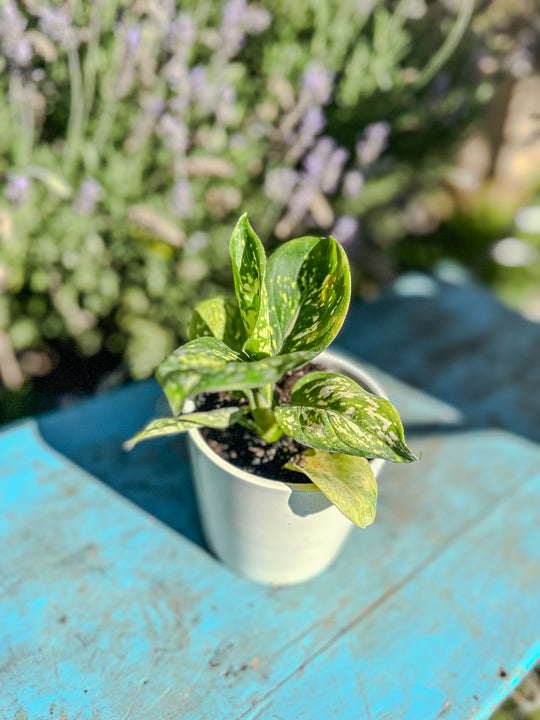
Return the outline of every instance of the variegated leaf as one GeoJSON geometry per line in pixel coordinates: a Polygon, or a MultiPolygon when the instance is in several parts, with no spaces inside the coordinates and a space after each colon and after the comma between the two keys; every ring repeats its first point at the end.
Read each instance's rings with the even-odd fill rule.
{"type": "Polygon", "coordinates": [[[214,377],[220,373],[227,364],[241,360],[240,355],[227,346],[223,341],[213,337],[201,337],[190,341],[165,358],[157,369],[156,376],[166,395],[174,415],[180,415],[185,399],[191,395],[204,391],[201,387],[201,377],[214,377]]]}
{"type": "Polygon", "coordinates": [[[154,420],[147,424],[143,430],[124,443],[124,449],[130,450],[141,441],[158,436],[181,434],[198,427],[208,427],[220,429],[224,429],[237,422],[243,417],[245,410],[239,407],[226,407],[204,412],[196,412],[173,418],[162,418],[154,420]]]}
{"type": "Polygon", "coordinates": [[[264,281],[266,266],[266,259],[264,249],[261,242],[249,223],[245,213],[239,220],[233,232],[230,244],[230,251],[232,262],[236,296],[247,337],[244,347],[245,352],[254,359],[259,359],[272,354],[271,330],[268,315],[268,298],[264,281]]]}
{"type": "Polygon", "coordinates": [[[285,467],[304,473],[328,498],[343,514],[359,527],[365,527],[373,522],[376,514],[377,492],[377,482],[369,461],[362,457],[355,457],[348,455],[314,450],[304,452],[299,462],[288,463],[285,467]]]}
{"type": "Polygon", "coordinates": [[[269,260],[265,280],[268,296],[270,321],[273,331],[273,354],[300,350],[305,351],[311,350],[314,355],[326,348],[337,334],[345,318],[350,298],[350,274],[347,258],[343,249],[333,238],[304,237],[289,241],[272,254],[269,260]]]}
{"type": "Polygon", "coordinates": [[[189,342],[167,357],[158,368],[156,376],[164,390],[174,415],[179,415],[185,400],[188,396],[203,392],[233,391],[255,388],[276,383],[285,371],[304,365],[312,355],[300,352],[250,361],[244,361],[239,354],[227,347],[223,341],[213,337],[200,337],[189,342]]]}
{"type": "Polygon", "coordinates": [[[317,372],[306,375],[297,382],[292,391],[290,406],[276,407],[274,411],[277,423],[283,431],[299,442],[315,449],[371,458],[377,457],[396,462],[410,462],[417,459],[405,444],[403,427],[397,411],[389,401],[368,392],[350,378],[332,373],[317,372]]]}
{"type": "Polygon", "coordinates": [[[189,334],[191,339],[208,336],[217,338],[224,341],[227,346],[239,352],[241,351],[247,339],[238,304],[236,298],[227,298],[219,297],[206,300],[195,309],[189,325],[189,334]]]}

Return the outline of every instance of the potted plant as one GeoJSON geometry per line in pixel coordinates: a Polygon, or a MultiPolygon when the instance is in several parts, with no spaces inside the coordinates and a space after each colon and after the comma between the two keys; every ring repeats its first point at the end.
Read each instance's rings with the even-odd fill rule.
{"type": "Polygon", "coordinates": [[[416,459],[405,443],[402,423],[396,410],[360,367],[325,351],[343,324],[350,298],[350,273],[346,253],[333,238],[301,237],[282,244],[266,261],[264,248],[244,213],[235,227],[230,244],[236,297],[208,299],[196,308],[189,326],[191,340],[163,360],[156,374],[170,405],[173,416],[154,420],[126,443],[127,449],[150,437],[188,432],[194,480],[203,529],[210,548],[236,572],[262,582],[288,584],[305,580],[331,564],[353,524],[365,528],[375,517],[377,493],[376,474],[383,460],[408,463],[416,459]]]}

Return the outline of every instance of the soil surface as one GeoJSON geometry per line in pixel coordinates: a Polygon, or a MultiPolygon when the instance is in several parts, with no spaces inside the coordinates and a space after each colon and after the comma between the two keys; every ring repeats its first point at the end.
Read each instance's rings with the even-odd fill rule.
{"type": "MultiPolygon", "coordinates": [[[[283,467],[289,460],[307,448],[284,433],[278,441],[270,444],[240,424],[236,424],[224,430],[205,428],[200,431],[210,447],[223,459],[242,469],[259,476],[294,483],[304,483],[310,480],[302,473],[289,470],[283,467]]],[[[275,388],[279,398],[279,404],[289,404],[292,386],[303,376],[309,372],[329,369],[319,364],[310,363],[302,367],[286,372],[275,388]]],[[[248,400],[223,393],[204,393],[195,398],[197,410],[207,410],[234,405],[246,405],[248,400]]]]}

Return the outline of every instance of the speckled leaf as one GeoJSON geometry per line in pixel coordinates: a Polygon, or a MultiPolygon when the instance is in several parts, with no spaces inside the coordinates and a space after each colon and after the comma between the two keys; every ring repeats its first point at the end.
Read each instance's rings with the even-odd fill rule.
{"type": "Polygon", "coordinates": [[[350,298],[350,274],[347,258],[341,246],[332,238],[305,237],[289,241],[272,254],[269,260],[265,280],[268,294],[270,322],[273,330],[273,353],[311,350],[315,354],[326,348],[338,333],[346,314],[350,298]]]}
{"type": "Polygon", "coordinates": [[[289,463],[285,467],[304,473],[328,498],[343,514],[359,527],[365,527],[373,522],[376,514],[377,492],[377,482],[368,460],[362,457],[355,457],[348,455],[319,451],[306,451],[302,456],[299,463],[289,463]]]}
{"type": "Polygon", "coordinates": [[[185,398],[200,392],[210,392],[242,390],[276,383],[283,373],[304,364],[310,359],[311,355],[299,352],[247,362],[220,340],[213,337],[200,337],[189,342],[167,357],[158,368],[156,376],[164,390],[174,415],[180,414],[185,398]]]}
{"type": "Polygon", "coordinates": [[[220,429],[224,429],[237,422],[243,417],[245,410],[239,407],[226,407],[204,412],[196,412],[173,418],[162,418],[154,420],[147,424],[143,430],[124,443],[124,449],[130,450],[141,441],[154,437],[166,435],[174,435],[186,432],[197,427],[208,427],[220,429]]]}
{"type": "Polygon", "coordinates": [[[271,332],[268,315],[268,298],[264,282],[266,266],[266,259],[263,246],[244,214],[239,220],[233,232],[230,244],[230,251],[232,262],[236,296],[247,337],[244,347],[245,352],[254,359],[259,359],[272,354],[271,332]]]}
{"type": "Polygon", "coordinates": [[[157,369],[156,376],[166,395],[174,415],[179,415],[187,397],[200,391],[201,377],[217,374],[229,363],[240,360],[240,356],[219,339],[211,337],[202,337],[190,341],[165,358],[157,369]]]}
{"type": "Polygon", "coordinates": [[[227,346],[237,351],[241,351],[247,339],[236,298],[226,298],[220,297],[206,300],[195,309],[189,325],[189,334],[191,339],[208,336],[217,338],[224,341],[227,346]]]}
{"type": "Polygon", "coordinates": [[[377,457],[396,462],[410,462],[417,459],[405,444],[403,427],[397,411],[389,401],[368,392],[350,378],[332,373],[316,372],[306,375],[297,382],[292,391],[290,406],[275,408],[276,421],[281,429],[299,442],[315,449],[371,458],[377,457]]]}

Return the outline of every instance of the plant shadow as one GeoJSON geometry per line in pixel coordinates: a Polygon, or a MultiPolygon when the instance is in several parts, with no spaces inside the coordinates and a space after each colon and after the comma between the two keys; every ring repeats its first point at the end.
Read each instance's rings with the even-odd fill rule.
{"type": "Polygon", "coordinates": [[[191,477],[186,439],[181,436],[157,439],[142,443],[128,453],[122,448],[123,443],[153,417],[167,414],[158,384],[152,380],[131,384],[109,393],[98,396],[58,412],[48,413],[38,418],[38,427],[44,441],[56,451],[127,499],[201,547],[207,549],[200,524],[191,477]]]}

